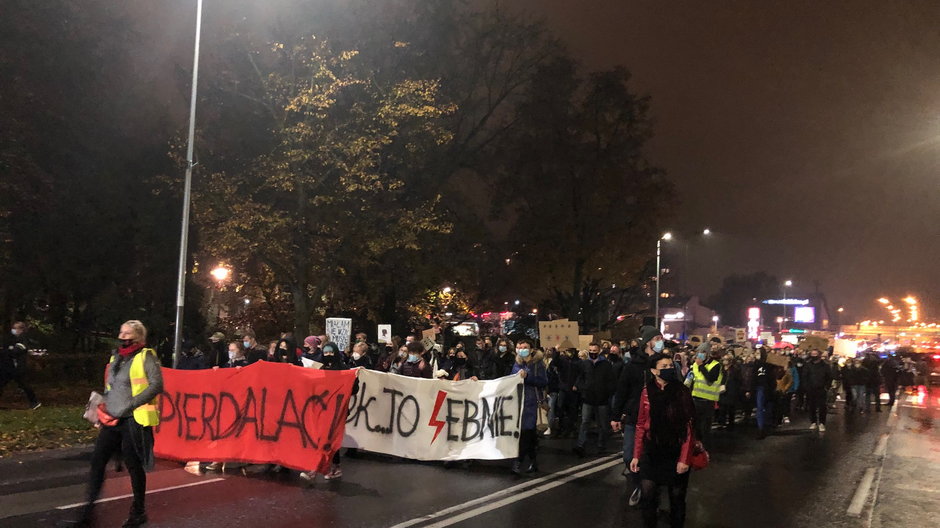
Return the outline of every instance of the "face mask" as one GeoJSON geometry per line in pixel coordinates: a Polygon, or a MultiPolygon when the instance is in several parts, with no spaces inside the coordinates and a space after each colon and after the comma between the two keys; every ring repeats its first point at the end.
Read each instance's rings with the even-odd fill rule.
{"type": "Polygon", "coordinates": [[[595,352],[589,352],[589,357],[592,359],[597,359],[597,358],[599,355],[599,353],[595,352]]]}
{"type": "Polygon", "coordinates": [[[246,349],[250,348],[250,341],[246,341],[248,340],[242,342],[243,346],[246,349]]]}
{"type": "Polygon", "coordinates": [[[667,368],[665,369],[660,369],[659,377],[664,381],[669,382],[673,382],[678,380],[677,373],[675,368],[667,368]]]}
{"type": "Polygon", "coordinates": [[[398,353],[398,357],[403,358],[407,356],[406,352],[401,351],[398,353]]]}
{"type": "Polygon", "coordinates": [[[696,356],[697,359],[704,361],[706,358],[706,354],[704,353],[697,353],[696,356]]]}
{"type": "Polygon", "coordinates": [[[235,359],[236,355],[236,353],[232,351],[229,351],[228,354],[230,361],[232,361],[235,359]]]}
{"type": "Polygon", "coordinates": [[[13,336],[17,336],[19,335],[19,331],[16,329],[11,329],[11,333],[13,336]]]}
{"type": "Polygon", "coordinates": [[[419,356],[414,354],[409,354],[408,357],[407,361],[410,363],[415,363],[419,361],[419,356]]]}
{"type": "Polygon", "coordinates": [[[467,362],[466,358],[461,358],[459,357],[455,359],[455,364],[459,366],[463,365],[467,362]]]}
{"type": "Polygon", "coordinates": [[[353,359],[358,361],[361,357],[361,354],[356,352],[352,354],[353,359]]]}
{"type": "Polygon", "coordinates": [[[129,339],[126,339],[122,340],[122,347],[126,348],[131,346],[133,344],[133,340],[129,339]]]}
{"type": "Polygon", "coordinates": [[[662,351],[664,347],[664,341],[657,341],[653,343],[653,348],[654,352],[658,353],[662,351]]]}
{"type": "Polygon", "coordinates": [[[520,357],[525,358],[529,356],[529,349],[521,348],[516,350],[516,354],[520,357]]]}
{"type": "Polygon", "coordinates": [[[505,353],[507,351],[507,347],[502,345],[498,347],[498,348],[501,353],[505,353]]]}

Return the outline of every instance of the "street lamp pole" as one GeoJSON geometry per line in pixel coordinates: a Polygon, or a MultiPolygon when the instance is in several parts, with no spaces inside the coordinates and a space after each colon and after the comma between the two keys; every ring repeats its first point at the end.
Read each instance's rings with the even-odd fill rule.
{"type": "Polygon", "coordinates": [[[655,303],[655,315],[654,319],[656,328],[659,329],[660,323],[660,295],[661,269],[661,244],[662,240],[670,240],[672,237],[671,233],[667,232],[657,239],[656,254],[656,285],[655,292],[656,296],[655,303]]]}
{"type": "Polygon", "coordinates": [[[188,239],[190,216],[192,173],[194,165],[194,153],[195,113],[196,109],[198,73],[203,1],[197,0],[197,8],[193,66],[187,152],[186,161],[187,163],[184,182],[183,202],[177,292],[177,303],[175,323],[173,366],[177,366],[181,351],[183,325],[186,269],[187,265],[188,239]]]}

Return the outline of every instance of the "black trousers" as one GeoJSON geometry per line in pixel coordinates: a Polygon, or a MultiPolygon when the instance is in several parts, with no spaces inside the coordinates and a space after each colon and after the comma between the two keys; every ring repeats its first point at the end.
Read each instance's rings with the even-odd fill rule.
{"type": "Polygon", "coordinates": [[[538,437],[537,430],[533,429],[527,429],[521,431],[519,439],[519,454],[517,459],[520,464],[524,462],[526,457],[528,456],[530,464],[537,464],[537,459],[538,437]]]}
{"type": "Polygon", "coordinates": [[[15,372],[0,372],[0,393],[2,393],[6,385],[12,380],[24,393],[29,401],[30,407],[34,407],[38,402],[37,398],[33,390],[24,382],[22,374],[15,372]]]}
{"type": "Polygon", "coordinates": [[[806,390],[810,418],[810,422],[825,425],[827,412],[827,390],[824,388],[814,388],[806,390]]]}
{"type": "Polygon", "coordinates": [[[693,398],[696,413],[695,426],[696,438],[706,444],[711,434],[711,429],[715,413],[715,402],[699,398],[693,398]]]}
{"type": "MultiPolygon", "coordinates": [[[[680,475],[677,474],[665,484],[668,489],[670,526],[674,528],[683,528],[686,515],[686,496],[689,482],[690,470],[685,473],[680,475]]],[[[642,493],[640,506],[645,528],[656,528],[658,524],[659,483],[644,478],[641,482],[642,493]]]]}
{"type": "Polygon", "coordinates": [[[131,427],[139,427],[132,418],[124,418],[114,427],[102,426],[97,437],[91,463],[91,469],[86,498],[87,502],[84,515],[89,518],[94,504],[99,497],[104,480],[107,462],[118,452],[130,477],[134,497],[132,503],[131,514],[145,513],[146,474],[137,447],[133,441],[134,436],[130,430],[131,427]]]}

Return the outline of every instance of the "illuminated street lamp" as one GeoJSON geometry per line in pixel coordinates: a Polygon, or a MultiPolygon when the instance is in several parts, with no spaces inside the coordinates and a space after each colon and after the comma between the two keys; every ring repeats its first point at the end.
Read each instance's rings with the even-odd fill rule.
{"type": "Polygon", "coordinates": [[[231,274],[231,269],[223,265],[219,265],[209,273],[220,283],[224,282],[230,278],[231,274]]]}
{"type": "Polygon", "coordinates": [[[783,284],[783,319],[786,320],[787,318],[787,288],[792,287],[793,283],[792,280],[786,280],[783,284]]]}
{"type": "Polygon", "coordinates": [[[707,236],[711,235],[712,232],[711,231],[709,228],[705,228],[702,233],[703,235],[707,236]]]}
{"type": "Polygon", "coordinates": [[[660,299],[661,266],[661,242],[664,240],[668,241],[672,239],[672,235],[671,232],[667,232],[657,239],[656,252],[656,285],[655,292],[656,296],[655,301],[655,315],[654,319],[656,328],[659,329],[660,317],[659,307],[660,299]]]}
{"type": "Polygon", "coordinates": [[[720,319],[718,315],[716,315],[712,317],[713,326],[714,328],[713,333],[718,333],[718,327],[719,319],[720,319]]]}

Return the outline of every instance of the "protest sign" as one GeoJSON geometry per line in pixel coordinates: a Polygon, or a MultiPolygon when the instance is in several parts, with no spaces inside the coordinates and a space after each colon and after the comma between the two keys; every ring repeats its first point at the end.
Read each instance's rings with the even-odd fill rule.
{"type": "Polygon", "coordinates": [[[380,343],[391,344],[392,333],[390,324],[379,324],[377,331],[377,342],[380,343]]]}
{"type": "Polygon", "coordinates": [[[278,464],[300,470],[328,470],[333,454],[341,445],[355,371],[327,371],[303,368],[287,364],[261,361],[246,367],[205,370],[187,370],[163,369],[164,391],[159,398],[160,424],[154,428],[154,452],[158,457],[179,460],[235,461],[278,464]]]}
{"type": "Polygon", "coordinates": [[[760,341],[764,343],[766,343],[773,344],[775,340],[772,332],[768,332],[766,331],[760,333],[760,341]]]}
{"type": "MultiPolygon", "coordinates": [[[[571,343],[576,343],[579,330],[577,322],[564,319],[549,321],[539,321],[539,337],[541,345],[544,348],[561,347],[566,340],[571,343]]],[[[572,344],[570,348],[575,348],[572,344]]]]}
{"type": "Polygon", "coordinates": [[[359,390],[350,403],[343,446],[418,460],[504,459],[517,457],[524,395],[522,380],[519,376],[511,376],[489,381],[453,381],[406,377],[363,369],[359,375],[359,390]]]}
{"type": "Polygon", "coordinates": [[[436,333],[434,329],[427,329],[422,331],[422,343],[426,350],[430,351],[435,347],[436,343],[436,333]]]}
{"type": "Polygon", "coordinates": [[[746,328],[735,328],[735,343],[742,343],[747,341],[747,332],[746,328]]]}
{"type": "Polygon", "coordinates": [[[578,335],[578,350],[588,350],[589,345],[594,341],[593,335],[578,335]]]}
{"type": "Polygon", "coordinates": [[[349,347],[351,334],[352,320],[348,318],[327,318],[325,324],[326,328],[325,332],[328,341],[331,341],[337,345],[341,351],[347,351],[349,347]]]}
{"type": "Polygon", "coordinates": [[[782,367],[786,368],[789,364],[789,357],[784,355],[773,352],[767,353],[767,362],[773,365],[782,367]]]}

